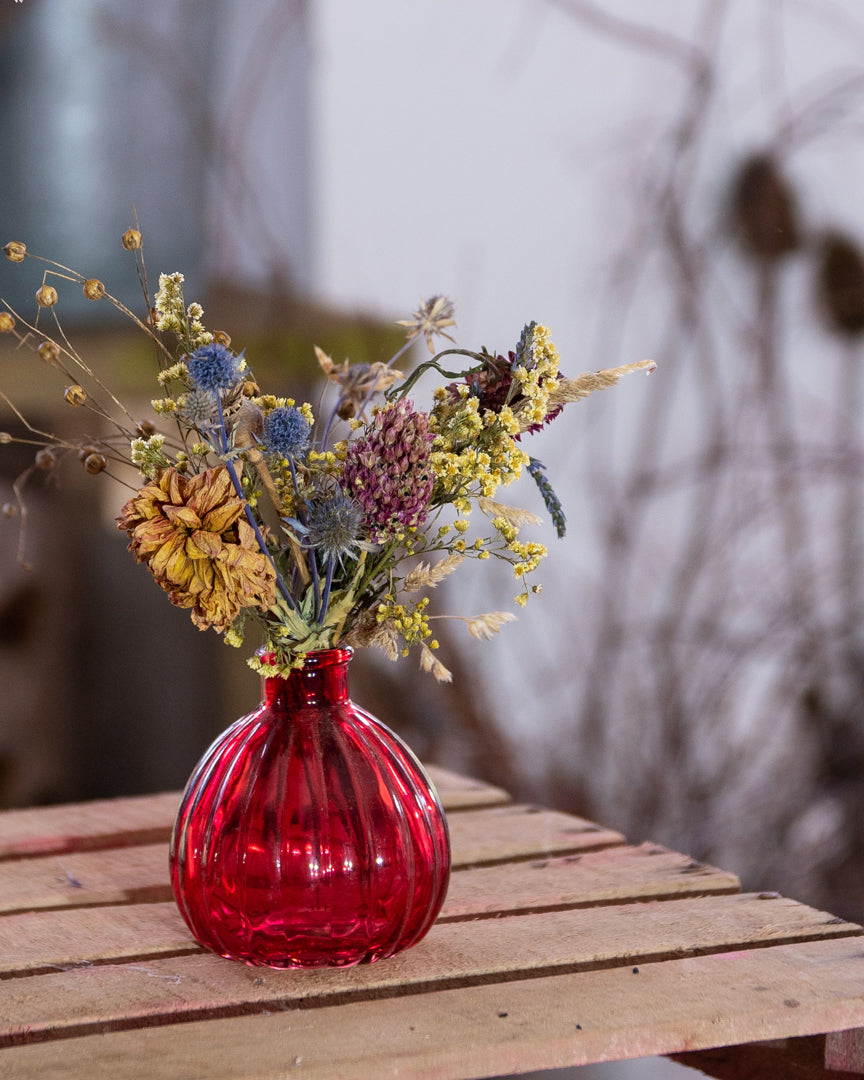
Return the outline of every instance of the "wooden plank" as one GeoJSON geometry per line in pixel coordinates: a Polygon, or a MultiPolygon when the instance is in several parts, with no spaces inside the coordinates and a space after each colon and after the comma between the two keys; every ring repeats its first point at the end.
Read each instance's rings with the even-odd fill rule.
{"type": "Polygon", "coordinates": [[[6,982],[13,992],[0,996],[0,1043],[44,1039],[71,1032],[111,1030],[115,1025],[133,1025],[230,1013],[254,1005],[260,1008],[349,1000],[444,987],[541,976],[556,971],[592,970],[609,966],[624,967],[632,977],[663,958],[730,950],[861,933],[861,928],[781,897],[739,895],[573,910],[468,922],[438,923],[419,945],[387,961],[351,970],[275,971],[226,962],[210,954],[187,955],[131,964],[97,965],[6,982]]]}
{"type": "Polygon", "coordinates": [[[511,802],[513,798],[505,790],[482,781],[462,776],[449,770],[433,765],[423,765],[434,784],[445,810],[449,813],[467,808],[478,808],[505,804],[511,802]]]}
{"type": "MultiPolygon", "coordinates": [[[[6,861],[0,874],[0,914],[44,909],[130,902],[156,902],[169,899],[167,841],[161,843],[6,861]]],[[[578,818],[549,811],[536,812],[530,807],[511,805],[481,810],[465,809],[449,818],[453,864],[457,868],[510,859],[525,859],[557,852],[574,852],[624,842],[620,834],[578,818]]]]}
{"type": "MultiPolygon", "coordinates": [[[[551,910],[639,899],[738,892],[738,881],[733,875],[694,863],[686,857],[649,844],[636,848],[620,847],[574,856],[454,872],[440,919],[447,920],[521,912],[551,910]]],[[[131,956],[149,958],[195,947],[172,901],[168,902],[101,907],[97,914],[86,908],[36,910],[0,918],[0,976],[131,956]]],[[[138,883],[136,889],[154,894],[160,887],[166,901],[171,897],[163,861],[158,862],[165,876],[163,886],[147,885],[151,878],[147,873],[138,883]]],[[[131,884],[133,868],[123,868],[123,879],[131,884]]],[[[111,860],[127,858],[128,851],[110,853],[111,860]]],[[[103,864],[109,855],[102,852],[103,864]]],[[[142,849],[131,849],[140,856],[142,849]]]]}
{"type": "Polygon", "coordinates": [[[844,1070],[861,1074],[864,1073],[864,1027],[830,1034],[826,1039],[825,1050],[825,1066],[833,1070],[844,1070]]]}
{"type": "Polygon", "coordinates": [[[862,1076],[861,1072],[827,1070],[824,1061],[826,1036],[809,1036],[799,1038],[778,1040],[689,1052],[670,1056],[671,1060],[718,1080],[852,1080],[862,1076]]]}
{"type": "Polygon", "coordinates": [[[179,793],[163,793],[155,795],[7,811],[0,815],[0,858],[4,859],[135,844],[154,843],[168,838],[179,800],[179,793]]]}
{"type": "MultiPolygon", "coordinates": [[[[0,859],[152,843],[168,839],[180,797],[179,791],[152,795],[7,811],[0,814],[0,859]]],[[[437,766],[425,766],[447,812],[507,804],[511,800],[507,792],[484,782],[464,777],[437,766]]]]}
{"type": "Polygon", "coordinates": [[[311,1080],[461,1080],[693,1050],[757,1040],[802,1036],[859,1026],[864,1016],[861,993],[864,965],[860,938],[849,938],[689,958],[642,966],[636,976],[629,967],[512,981],[329,1006],[205,1020],[8,1048],[0,1052],[4,1074],[19,1080],[77,1080],[85,1075],[116,1080],[192,1080],[283,1080],[294,1075],[311,1080]]]}
{"type": "Polygon", "coordinates": [[[621,834],[579,817],[523,804],[511,804],[482,810],[465,810],[448,818],[454,867],[479,866],[536,856],[570,854],[625,843],[621,834]]]}
{"type": "Polygon", "coordinates": [[[576,855],[483,867],[453,875],[442,918],[454,918],[476,915],[594,905],[644,899],[658,899],[714,893],[739,892],[740,884],[736,875],[693,861],[688,857],[653,844],[644,844],[638,847],[620,846],[576,855]]]}

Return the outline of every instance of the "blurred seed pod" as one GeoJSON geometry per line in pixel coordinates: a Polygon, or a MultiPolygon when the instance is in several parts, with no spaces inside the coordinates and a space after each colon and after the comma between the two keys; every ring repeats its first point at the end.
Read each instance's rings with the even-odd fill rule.
{"type": "Polygon", "coordinates": [[[142,235],[140,231],[131,227],[122,235],[122,245],[127,250],[139,250],[142,246],[142,235]]]}
{"type": "Polygon", "coordinates": [[[75,384],[66,388],[64,393],[64,397],[68,404],[75,406],[80,406],[84,404],[87,398],[86,391],[79,385],[75,384]]]}
{"type": "Polygon", "coordinates": [[[214,343],[229,347],[231,343],[231,338],[229,334],[224,331],[216,331],[213,335],[213,339],[214,343]]]}
{"type": "Polygon", "coordinates": [[[99,300],[105,293],[105,285],[99,280],[94,278],[85,280],[83,284],[83,291],[85,296],[91,300],[99,300]]]}
{"type": "Polygon", "coordinates": [[[37,351],[40,358],[47,363],[53,363],[60,359],[60,348],[56,343],[50,340],[45,340],[39,346],[37,351]]]}
{"type": "Polygon", "coordinates": [[[40,307],[52,307],[57,303],[58,297],[57,290],[51,286],[43,284],[37,291],[36,296],[36,301],[40,307]]]}
{"type": "Polygon", "coordinates": [[[138,425],[137,430],[137,434],[142,437],[150,437],[155,433],[156,429],[155,424],[148,420],[143,420],[138,425]]]}
{"type": "Polygon", "coordinates": [[[821,238],[818,254],[816,285],[819,305],[830,330],[844,336],[856,336],[864,332],[864,254],[854,241],[838,232],[830,232],[821,238]]]}
{"type": "Polygon", "coordinates": [[[777,260],[795,251],[801,244],[794,193],[789,183],[781,174],[773,158],[767,154],[757,154],[746,160],[741,166],[733,182],[732,207],[738,231],[745,248],[757,258],[768,261],[777,260]]]}
{"type": "Polygon", "coordinates": [[[0,311],[0,332],[4,333],[12,331],[14,329],[15,323],[13,316],[8,312],[0,311]]]}
{"type": "Polygon", "coordinates": [[[8,260],[14,262],[21,262],[25,258],[26,252],[26,245],[20,242],[12,241],[5,245],[4,251],[8,260]]]}
{"type": "Polygon", "coordinates": [[[84,466],[87,472],[94,475],[104,471],[108,463],[105,456],[98,452],[94,452],[87,455],[83,461],[84,466]]]}
{"type": "Polygon", "coordinates": [[[15,518],[18,514],[18,508],[13,504],[8,502],[3,504],[2,511],[3,516],[7,518],[15,518]]]}
{"type": "Polygon", "coordinates": [[[35,454],[35,463],[38,468],[45,471],[51,470],[57,462],[56,454],[52,448],[48,447],[44,447],[35,454]]]}

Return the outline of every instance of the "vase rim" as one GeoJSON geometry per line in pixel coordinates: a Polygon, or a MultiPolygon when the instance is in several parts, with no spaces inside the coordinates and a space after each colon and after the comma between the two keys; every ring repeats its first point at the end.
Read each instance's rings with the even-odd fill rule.
{"type": "MultiPolygon", "coordinates": [[[[355,650],[350,646],[338,646],[330,648],[314,650],[304,655],[302,667],[295,669],[297,673],[350,662],[355,650]]],[[[275,664],[275,655],[265,649],[261,649],[258,654],[262,665],[275,664]]],[[[277,675],[269,676],[265,670],[261,672],[266,678],[281,677],[277,675]]]]}

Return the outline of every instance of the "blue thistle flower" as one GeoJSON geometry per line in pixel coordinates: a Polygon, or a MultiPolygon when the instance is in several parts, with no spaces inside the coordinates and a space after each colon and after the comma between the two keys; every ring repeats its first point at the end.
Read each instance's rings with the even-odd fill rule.
{"type": "Polygon", "coordinates": [[[354,556],[357,547],[364,546],[360,538],[364,509],[356,502],[338,490],[323,499],[311,503],[308,509],[306,527],[308,543],[322,554],[329,563],[342,560],[345,556],[354,556]]]}
{"type": "Polygon", "coordinates": [[[181,420],[193,428],[204,429],[213,421],[216,410],[216,400],[212,390],[195,389],[186,394],[180,414],[181,420]]]}
{"type": "Polygon", "coordinates": [[[298,457],[305,451],[309,443],[311,434],[311,426],[300,410],[292,406],[274,408],[265,419],[262,440],[263,447],[269,453],[280,455],[285,458],[298,457]]]}
{"type": "Polygon", "coordinates": [[[190,379],[195,387],[200,390],[216,391],[234,386],[240,378],[240,358],[223,345],[211,343],[199,347],[188,357],[187,364],[190,379]]]}

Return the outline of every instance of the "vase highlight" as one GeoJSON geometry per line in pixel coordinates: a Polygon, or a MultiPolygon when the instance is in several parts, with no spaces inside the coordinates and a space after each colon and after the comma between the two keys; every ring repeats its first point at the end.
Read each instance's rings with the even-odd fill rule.
{"type": "Polygon", "coordinates": [[[302,667],[285,677],[264,677],[264,698],[258,709],[237,721],[214,742],[192,774],[176,818],[170,850],[172,888],[180,910],[197,941],[220,955],[251,964],[281,968],[344,966],[385,958],[418,942],[430,928],[443,902],[449,877],[450,853],[446,820],[435,790],[416,758],[391,730],[349,700],[348,666],[353,650],[336,648],[308,654],[302,667]]]}

